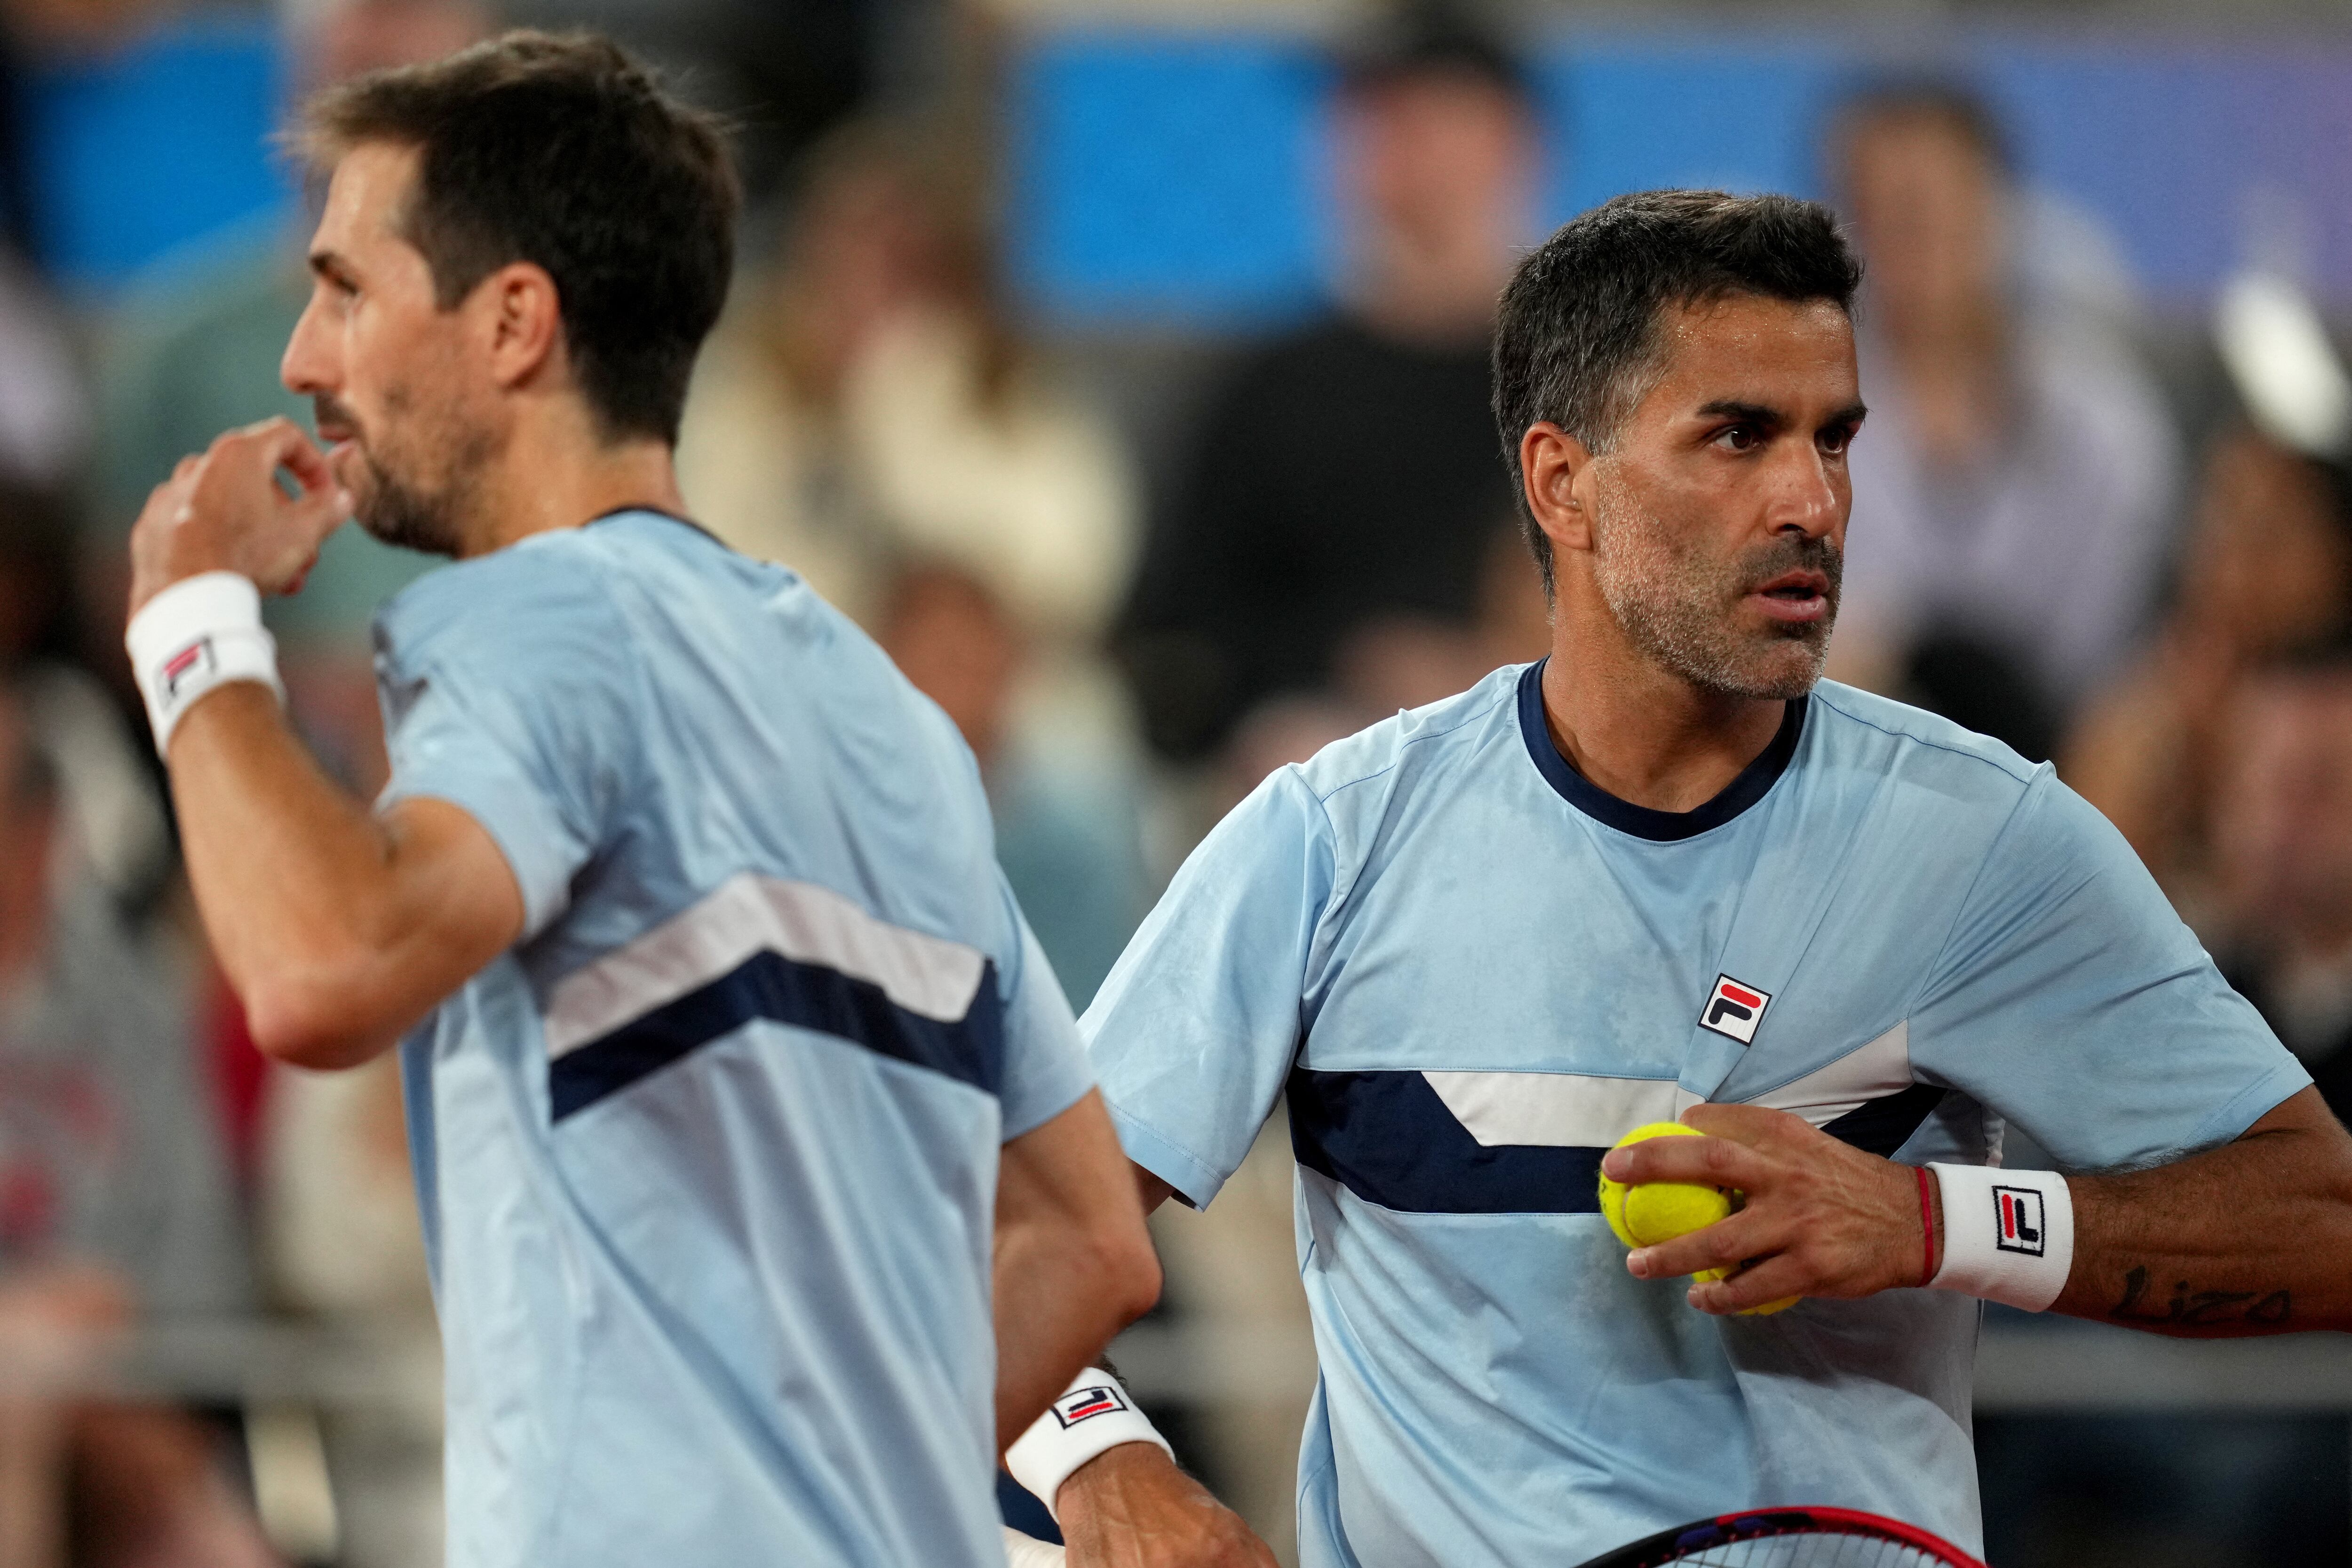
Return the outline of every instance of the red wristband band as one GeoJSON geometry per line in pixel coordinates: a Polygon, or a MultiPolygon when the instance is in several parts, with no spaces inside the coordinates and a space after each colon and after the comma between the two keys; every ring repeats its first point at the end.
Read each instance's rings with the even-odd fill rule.
{"type": "Polygon", "coordinates": [[[1914,1167],[1918,1184],[1923,1237],[1923,1272],[1921,1284],[1924,1288],[1932,1280],[1935,1271],[1935,1254],[1931,1184],[1932,1174],[1926,1166],[1914,1167]]]}

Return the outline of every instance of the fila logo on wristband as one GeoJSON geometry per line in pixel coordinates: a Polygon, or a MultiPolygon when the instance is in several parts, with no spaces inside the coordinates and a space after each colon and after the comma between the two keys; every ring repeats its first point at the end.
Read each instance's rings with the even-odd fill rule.
{"type": "Polygon", "coordinates": [[[1943,1258],[1930,1286],[2037,1311],[2045,1310],[2063,1293],[2072,1270],[2074,1242],[2071,1191],[2063,1175],[2056,1172],[2018,1171],[1938,1163],[1928,1165],[1941,1194],[1943,1258]]]}
{"type": "Polygon", "coordinates": [[[277,673],[274,642],[261,622],[258,591],[250,580],[223,570],[182,580],[154,595],[131,618],[124,637],[160,754],[168,760],[170,738],[181,717],[209,692],[228,682],[249,681],[268,686],[283,702],[283,689],[277,673]]]}
{"type": "Polygon", "coordinates": [[[161,672],[166,702],[177,700],[185,679],[210,673],[218,668],[211,636],[205,636],[165,661],[161,672]]]}
{"type": "Polygon", "coordinates": [[[1771,994],[1720,973],[1700,1020],[1702,1026],[1744,1044],[1751,1044],[1764,1013],[1772,998],[1771,994]]]}
{"type": "Polygon", "coordinates": [[[1049,1409],[1062,1429],[1066,1430],[1087,1419],[1131,1409],[1121,1391],[1116,1385],[1098,1384],[1075,1390],[1066,1394],[1049,1409]]]}
{"type": "Polygon", "coordinates": [[[2044,1255],[2044,1232],[2042,1199],[2038,1190],[2011,1185],[1996,1185],[1992,1190],[1998,1205],[1996,1247],[2003,1250],[2040,1257],[2044,1255]]]}
{"type": "Polygon", "coordinates": [[[1148,1443],[1168,1453],[1170,1446],[1135,1405],[1117,1379],[1103,1368],[1086,1367],[1004,1455],[1005,1470],[1058,1518],[1057,1497],[1064,1481],[1097,1455],[1125,1444],[1148,1443]]]}

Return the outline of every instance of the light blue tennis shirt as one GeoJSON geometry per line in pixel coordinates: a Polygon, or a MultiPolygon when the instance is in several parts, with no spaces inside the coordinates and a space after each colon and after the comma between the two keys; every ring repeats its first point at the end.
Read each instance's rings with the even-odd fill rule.
{"type": "Polygon", "coordinates": [[[451,801],[488,830],[513,870],[527,910],[523,938],[451,997],[403,1045],[412,1141],[446,1353],[450,1568],[1003,1564],[995,1510],[990,1262],[999,1145],[1072,1105],[1089,1080],[1068,1007],[995,868],[989,812],[971,757],[949,722],[860,632],[788,571],[743,558],[678,520],[630,511],[453,565],[407,588],[380,616],[378,666],[394,772],[385,797],[451,801]]]}
{"type": "Polygon", "coordinates": [[[1598,1160],[1624,1131],[1708,1100],[1787,1108],[1854,1145],[1906,1162],[1994,1162],[2011,1121],[2073,1170],[2152,1165],[2231,1138],[2309,1080],[2179,923],[2121,837],[2048,769],[1930,715],[1831,683],[1790,708],[1776,741],[1721,796],[1687,815],[1651,812],[1605,795],[1566,764],[1548,735],[1537,666],[1498,671],[1466,694],[1383,722],[1266,780],[1192,855],[1080,1025],[1129,1154],[1197,1205],[1212,1201],[1285,1093],[1297,1161],[1297,1243],[1321,1367],[1300,1458],[1300,1553],[1304,1568],[1557,1568],[1696,1517],[1770,1504],[1835,1504],[1892,1515],[1976,1550],[1981,1535],[1969,1424],[1976,1301],[1912,1288],[1854,1301],[1811,1300],[1773,1317],[1717,1320],[1685,1304],[1685,1280],[1637,1282],[1596,1208],[1598,1160]]]}

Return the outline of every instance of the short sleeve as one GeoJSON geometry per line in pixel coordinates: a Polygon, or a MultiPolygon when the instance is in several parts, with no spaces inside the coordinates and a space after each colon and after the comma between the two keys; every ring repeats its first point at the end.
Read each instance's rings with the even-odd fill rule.
{"type": "Polygon", "coordinates": [[[599,847],[607,810],[632,757],[634,668],[610,603],[582,564],[552,561],[526,543],[509,552],[537,561],[467,563],[424,580],[397,600],[378,627],[378,657],[391,774],[378,808],[420,796],[444,800],[468,813],[496,841],[523,892],[526,938],[539,934],[567,908],[571,881],[599,847]]]}
{"type": "Polygon", "coordinates": [[[2019,1126],[2067,1170],[2099,1171],[2152,1166],[2231,1140],[2310,1079],[2249,1004],[2231,990],[2117,831],[2077,795],[2046,771],[2033,781],[1983,864],[1909,1021],[1912,1064],[1923,1079],[1958,1088],[2019,1126]]]}
{"type": "Polygon", "coordinates": [[[1003,896],[1018,942],[1013,970],[1001,980],[1005,1005],[1005,1058],[1000,1089],[1003,1138],[1006,1142],[1048,1121],[1076,1102],[1092,1084],[1092,1076],[1069,1004],[1044,951],[1007,889],[1003,896]]]}
{"type": "Polygon", "coordinates": [[[1299,1043],[1307,973],[1319,923],[1334,886],[1335,849],[1329,818],[1295,768],[1276,773],[1214,829],[1188,859],[1104,984],[1079,1026],[1127,1153],[1197,1207],[1205,1206],[1240,1164],[1282,1089],[1299,1043]]]}

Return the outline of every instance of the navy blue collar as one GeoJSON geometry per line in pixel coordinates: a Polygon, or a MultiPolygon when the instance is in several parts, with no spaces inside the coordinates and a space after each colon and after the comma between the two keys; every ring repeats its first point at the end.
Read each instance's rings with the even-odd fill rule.
{"type": "Polygon", "coordinates": [[[1692,811],[1675,813],[1641,806],[1612,795],[1581,775],[1560,752],[1549,731],[1541,689],[1541,675],[1549,658],[1529,666],[1519,679],[1517,706],[1524,742],[1537,768],[1562,798],[1581,812],[1617,830],[1646,839],[1669,842],[1688,838],[1729,822],[1763,798],[1790,763],[1801,735],[1809,698],[1787,702],[1783,721],[1770,743],[1721,792],[1692,811]]]}

